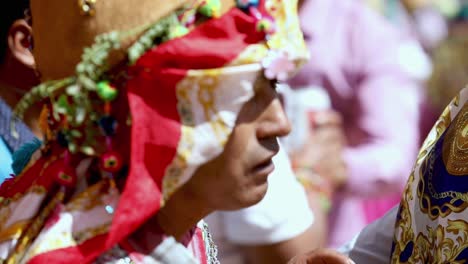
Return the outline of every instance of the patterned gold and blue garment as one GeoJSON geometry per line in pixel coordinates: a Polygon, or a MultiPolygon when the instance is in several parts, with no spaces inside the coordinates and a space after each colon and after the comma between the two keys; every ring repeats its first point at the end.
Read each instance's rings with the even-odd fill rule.
{"type": "Polygon", "coordinates": [[[468,124],[468,106],[466,102],[468,98],[468,86],[450,103],[441,116],[428,136],[419,154],[415,165],[404,192],[397,217],[391,257],[391,263],[435,263],[468,263],[468,124]]]}

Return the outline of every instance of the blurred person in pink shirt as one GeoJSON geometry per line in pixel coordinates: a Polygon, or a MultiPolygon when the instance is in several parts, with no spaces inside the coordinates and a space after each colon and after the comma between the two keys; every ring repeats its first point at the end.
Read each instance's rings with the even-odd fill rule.
{"type": "Polygon", "coordinates": [[[342,156],[347,168],[346,179],[341,186],[335,185],[332,206],[329,216],[329,246],[337,247],[348,241],[366,225],[381,216],[398,202],[419,145],[419,109],[423,91],[421,85],[430,67],[420,46],[408,36],[404,36],[377,14],[366,7],[361,1],[351,0],[303,0],[300,12],[302,26],[312,58],[299,75],[289,83],[295,89],[320,86],[329,93],[332,108],[342,115],[342,125],[347,143],[342,156]]]}

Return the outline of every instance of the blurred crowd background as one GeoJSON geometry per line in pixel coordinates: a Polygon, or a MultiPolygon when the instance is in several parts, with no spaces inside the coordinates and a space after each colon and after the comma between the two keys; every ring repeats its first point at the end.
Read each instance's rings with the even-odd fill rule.
{"type": "Polygon", "coordinates": [[[429,130],[445,107],[459,91],[468,84],[468,0],[374,0],[336,1],[307,0],[301,2],[300,13],[302,26],[311,55],[311,60],[297,77],[281,90],[293,124],[293,133],[282,142],[288,148],[296,174],[301,179],[307,179],[307,184],[320,199],[321,206],[314,206],[315,224],[325,228],[328,232],[321,232],[323,245],[338,247],[350,240],[367,224],[380,217],[399,202],[400,197],[418,150],[429,130]]]}

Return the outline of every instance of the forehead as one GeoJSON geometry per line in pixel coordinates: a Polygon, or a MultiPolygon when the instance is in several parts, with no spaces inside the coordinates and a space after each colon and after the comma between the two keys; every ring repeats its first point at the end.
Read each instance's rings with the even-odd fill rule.
{"type": "Polygon", "coordinates": [[[35,41],[34,54],[38,67],[45,79],[57,79],[65,77],[73,73],[74,66],[79,62],[83,48],[92,44],[96,35],[113,30],[127,30],[150,21],[154,21],[167,14],[184,1],[180,0],[170,1],[171,4],[162,4],[169,1],[155,0],[148,1],[144,0],[135,5],[133,1],[116,0],[108,1],[96,0],[96,15],[92,17],[82,16],[78,0],[31,0],[31,6],[32,17],[34,21],[33,28],[35,41]]]}
{"type": "MultiPolygon", "coordinates": [[[[184,0],[138,0],[136,5],[135,1],[121,0],[95,0],[95,16],[89,16],[83,15],[81,6],[86,0],[31,0],[31,7],[32,17],[34,21],[33,26],[35,41],[34,55],[39,69],[45,80],[63,78],[73,73],[74,67],[79,61],[84,47],[91,45],[96,35],[112,31],[127,31],[157,21],[171,13],[181,6],[192,1],[184,0]]],[[[226,10],[234,5],[234,1],[223,0],[223,6],[226,10]]]]}

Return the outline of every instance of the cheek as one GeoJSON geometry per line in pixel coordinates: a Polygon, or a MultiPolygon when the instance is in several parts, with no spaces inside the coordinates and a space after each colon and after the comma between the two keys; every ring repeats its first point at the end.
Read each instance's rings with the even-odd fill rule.
{"type": "Polygon", "coordinates": [[[256,139],[256,131],[253,123],[239,123],[234,128],[226,144],[224,151],[225,158],[229,161],[230,159],[234,159],[240,161],[248,161],[252,152],[251,149],[254,148],[255,143],[256,139]]]}
{"type": "Polygon", "coordinates": [[[234,196],[236,201],[236,205],[237,209],[240,209],[252,206],[258,203],[263,199],[267,192],[268,186],[268,184],[269,183],[265,182],[259,185],[257,184],[250,184],[241,190],[238,191],[234,196]]]}
{"type": "Polygon", "coordinates": [[[250,124],[246,125],[245,124],[236,127],[227,144],[223,154],[225,158],[227,170],[225,174],[229,174],[232,178],[233,186],[237,186],[246,190],[250,188],[254,188],[265,183],[266,179],[253,173],[254,167],[258,165],[259,157],[263,153],[259,150],[266,149],[258,139],[256,138],[254,126],[250,124]]]}
{"type": "Polygon", "coordinates": [[[248,123],[245,123],[236,125],[221,155],[201,167],[195,174],[196,179],[191,180],[197,182],[196,192],[214,207],[224,210],[231,210],[238,209],[255,204],[262,199],[265,194],[267,187],[265,182],[259,183],[251,173],[249,173],[252,168],[252,161],[255,160],[255,150],[260,147],[256,139],[254,130],[252,125],[248,123]]]}

